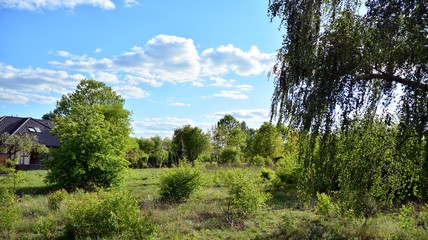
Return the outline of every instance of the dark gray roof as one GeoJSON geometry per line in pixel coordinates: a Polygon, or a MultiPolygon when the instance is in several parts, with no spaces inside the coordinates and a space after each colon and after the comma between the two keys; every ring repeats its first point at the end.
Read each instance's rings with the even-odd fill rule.
{"type": "Polygon", "coordinates": [[[0,133],[8,133],[12,135],[17,134],[28,134],[32,135],[37,136],[39,143],[47,146],[48,147],[59,147],[59,142],[58,137],[49,133],[54,126],[53,122],[47,120],[37,119],[29,118],[31,117],[25,118],[8,116],[4,116],[0,118],[0,133]]]}

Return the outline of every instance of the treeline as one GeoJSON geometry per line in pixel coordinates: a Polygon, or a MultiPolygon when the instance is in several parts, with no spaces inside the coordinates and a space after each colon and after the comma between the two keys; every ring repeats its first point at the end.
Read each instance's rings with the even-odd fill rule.
{"type": "Polygon", "coordinates": [[[181,162],[189,162],[193,164],[197,162],[223,163],[230,164],[251,163],[258,166],[266,164],[271,164],[296,151],[297,135],[293,136],[292,132],[286,127],[281,125],[277,126],[266,122],[258,130],[248,127],[245,121],[240,122],[231,115],[225,115],[206,133],[199,128],[188,125],[175,129],[172,138],[162,138],[158,136],[147,138],[131,138],[127,156],[133,168],[156,167],[177,165],[181,162]]]}
{"type": "Polygon", "coordinates": [[[426,202],[428,198],[426,158],[428,154],[426,150],[427,140],[407,129],[400,123],[378,117],[355,118],[345,127],[333,128],[329,134],[315,134],[265,122],[258,130],[248,127],[244,122],[240,122],[230,115],[225,115],[206,133],[197,127],[185,126],[175,130],[172,139],[156,137],[148,138],[133,138],[132,154],[128,155],[133,168],[167,166],[176,165],[182,162],[203,162],[238,165],[244,163],[260,166],[271,166],[283,187],[296,189],[303,199],[312,199],[319,193],[326,193],[342,205],[343,209],[350,209],[360,214],[368,214],[376,212],[382,207],[389,207],[411,201],[426,202]]]}

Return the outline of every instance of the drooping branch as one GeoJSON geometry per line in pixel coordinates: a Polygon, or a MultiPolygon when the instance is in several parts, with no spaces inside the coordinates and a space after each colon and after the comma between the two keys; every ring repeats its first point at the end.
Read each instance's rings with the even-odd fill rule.
{"type": "Polygon", "coordinates": [[[384,73],[372,73],[370,74],[366,74],[361,76],[360,78],[363,79],[372,80],[377,79],[381,79],[388,82],[392,82],[399,83],[403,85],[411,88],[415,90],[420,90],[423,92],[428,92],[428,84],[426,84],[419,82],[412,81],[408,79],[399,77],[392,74],[384,73]]]}

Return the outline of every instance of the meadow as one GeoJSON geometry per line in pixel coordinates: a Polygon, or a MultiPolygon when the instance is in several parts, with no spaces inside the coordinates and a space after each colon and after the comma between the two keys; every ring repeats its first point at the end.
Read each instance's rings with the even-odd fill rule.
{"type": "MultiPolygon", "coordinates": [[[[255,179],[259,179],[265,191],[270,197],[263,207],[257,210],[256,214],[245,216],[231,215],[228,210],[230,197],[224,182],[226,174],[234,167],[228,166],[212,166],[200,167],[203,174],[203,186],[185,202],[170,204],[159,201],[160,177],[163,172],[168,170],[162,168],[130,169],[126,177],[122,188],[137,200],[140,212],[156,226],[156,234],[151,237],[157,239],[428,239],[427,221],[428,217],[428,209],[422,205],[413,204],[386,211],[380,210],[370,216],[356,216],[349,212],[341,213],[339,207],[324,196],[319,195],[317,199],[303,201],[298,198],[298,193],[293,186],[276,186],[270,181],[261,177],[261,168],[252,166],[240,166],[238,170],[255,179]]],[[[61,222],[56,212],[61,211],[52,208],[52,190],[43,182],[47,171],[39,170],[22,172],[22,179],[16,189],[15,207],[19,210],[19,216],[9,230],[0,229],[0,239],[60,239],[65,237],[59,234],[61,222]]],[[[69,196],[79,193],[64,193],[69,196]]],[[[127,239],[126,235],[118,238],[127,239]]]]}

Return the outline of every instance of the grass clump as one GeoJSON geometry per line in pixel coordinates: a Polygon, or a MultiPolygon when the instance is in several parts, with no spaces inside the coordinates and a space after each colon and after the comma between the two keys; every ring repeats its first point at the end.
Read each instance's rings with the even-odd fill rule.
{"type": "Polygon", "coordinates": [[[189,166],[182,166],[172,169],[168,169],[165,173],[161,175],[160,180],[160,199],[162,202],[173,203],[179,203],[187,201],[193,193],[202,186],[203,182],[202,179],[202,175],[201,171],[197,168],[193,168],[189,166]]]}

